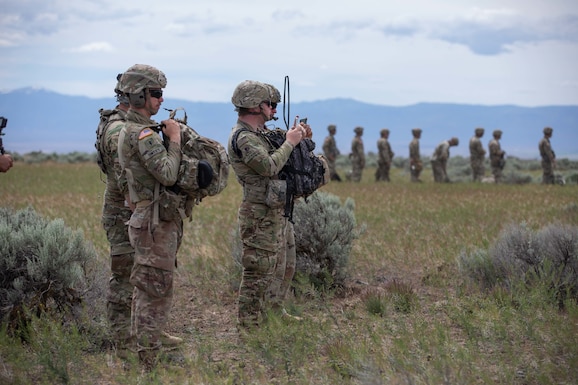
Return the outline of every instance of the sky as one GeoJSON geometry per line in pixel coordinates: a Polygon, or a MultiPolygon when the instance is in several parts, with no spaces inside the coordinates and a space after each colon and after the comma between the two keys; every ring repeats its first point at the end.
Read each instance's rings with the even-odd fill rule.
{"type": "Polygon", "coordinates": [[[283,2],[258,0],[126,1],[104,0],[0,0],[0,93],[31,86],[64,94],[99,98],[113,96],[116,75],[137,63],[150,64],[162,70],[168,78],[165,96],[193,101],[228,102],[236,85],[247,78],[273,84],[284,93],[285,76],[289,77],[289,99],[294,102],[347,98],[379,105],[404,106],[424,102],[525,106],[578,105],[578,1],[574,0],[435,0],[377,1],[294,0],[283,2]]]}

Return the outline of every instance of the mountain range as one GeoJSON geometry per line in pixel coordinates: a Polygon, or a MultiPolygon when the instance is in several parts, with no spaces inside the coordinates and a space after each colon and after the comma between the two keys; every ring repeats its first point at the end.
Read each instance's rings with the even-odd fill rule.
{"type": "MultiPolygon", "coordinates": [[[[422,156],[430,156],[437,144],[453,136],[460,138],[460,145],[451,149],[451,155],[469,156],[468,143],[476,127],[486,128],[482,141],[486,145],[492,137],[492,131],[500,128],[503,132],[501,146],[507,155],[525,159],[539,158],[538,145],[544,126],[551,126],[554,130],[551,144],[558,158],[578,159],[578,106],[556,106],[526,107],[510,105],[498,105],[494,106],[434,103],[423,103],[407,106],[387,106],[364,103],[351,99],[333,99],[294,103],[289,106],[280,104],[277,108],[279,120],[274,124],[285,129],[284,114],[291,113],[290,123],[295,116],[306,117],[314,132],[313,138],[317,145],[316,152],[320,152],[329,124],[335,124],[337,128],[336,141],[342,154],[349,154],[355,126],[364,126],[363,138],[366,152],[376,152],[376,144],[381,128],[390,129],[390,143],[396,156],[407,157],[412,128],[420,127],[423,131],[420,143],[422,156]]],[[[99,120],[99,108],[113,108],[116,104],[115,97],[97,99],[80,96],[65,95],[42,89],[24,88],[0,94],[0,114],[9,120],[2,138],[7,151],[23,154],[35,151],[47,153],[94,152],[95,131],[99,120]]],[[[166,97],[161,107],[171,109],[183,107],[188,115],[188,124],[201,134],[217,140],[225,144],[231,129],[236,121],[236,114],[231,102],[204,102],[173,99],[166,97]]],[[[161,109],[154,119],[159,121],[168,118],[168,111],[161,109]]]]}

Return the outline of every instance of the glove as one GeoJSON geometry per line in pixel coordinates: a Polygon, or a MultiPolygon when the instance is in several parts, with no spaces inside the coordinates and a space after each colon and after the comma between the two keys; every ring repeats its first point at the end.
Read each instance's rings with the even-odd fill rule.
{"type": "Polygon", "coordinates": [[[209,186],[213,178],[213,170],[211,166],[208,162],[204,160],[200,160],[198,164],[197,175],[197,180],[199,188],[203,189],[209,186]]]}

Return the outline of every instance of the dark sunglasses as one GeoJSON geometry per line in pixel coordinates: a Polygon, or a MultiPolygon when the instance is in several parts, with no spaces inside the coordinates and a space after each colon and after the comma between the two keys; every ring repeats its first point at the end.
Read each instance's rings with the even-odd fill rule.
{"type": "Polygon", "coordinates": [[[272,102],[268,101],[265,101],[261,102],[267,104],[270,108],[275,109],[276,109],[277,105],[277,103],[272,102]]]}
{"type": "Polygon", "coordinates": [[[151,97],[156,98],[161,98],[163,95],[163,90],[161,89],[149,89],[149,93],[151,97]]]}

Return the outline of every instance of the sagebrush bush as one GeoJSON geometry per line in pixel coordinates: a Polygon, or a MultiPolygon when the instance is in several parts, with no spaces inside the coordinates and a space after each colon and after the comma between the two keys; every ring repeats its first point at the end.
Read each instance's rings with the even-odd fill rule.
{"type": "Polygon", "coordinates": [[[347,198],[342,206],[339,197],[325,192],[317,191],[305,200],[300,200],[295,204],[294,215],[297,262],[296,271],[300,274],[308,277],[310,282],[319,288],[330,289],[343,287],[348,276],[348,266],[350,254],[354,240],[358,238],[361,230],[357,225],[354,213],[355,205],[353,199],[347,198]]]}
{"type": "Polygon", "coordinates": [[[526,224],[510,225],[502,231],[494,244],[489,248],[488,252],[477,250],[473,253],[460,255],[458,262],[461,270],[470,278],[480,283],[487,288],[497,284],[510,289],[520,283],[531,286],[542,285],[552,291],[560,306],[567,297],[578,300],[578,227],[568,225],[552,224],[534,232],[526,224]]]}
{"type": "Polygon", "coordinates": [[[0,321],[7,324],[8,329],[17,330],[27,324],[30,315],[40,316],[45,313],[65,315],[71,315],[78,321],[84,304],[96,314],[103,309],[96,302],[99,298],[103,298],[105,283],[102,279],[104,268],[96,266],[97,257],[96,252],[92,245],[84,239],[82,232],[72,230],[65,226],[63,219],[46,220],[30,208],[15,212],[6,208],[0,208],[0,321]],[[84,303],[87,297],[92,303],[84,303]],[[87,276],[87,272],[92,272],[92,276],[87,276]]]}

